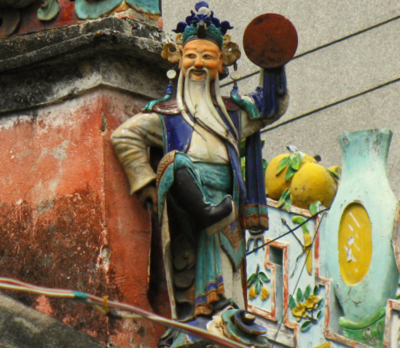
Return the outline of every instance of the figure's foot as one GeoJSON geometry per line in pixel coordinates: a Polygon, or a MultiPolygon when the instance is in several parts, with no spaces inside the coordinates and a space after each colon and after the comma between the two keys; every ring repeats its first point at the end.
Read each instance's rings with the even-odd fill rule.
{"type": "Polygon", "coordinates": [[[208,235],[211,235],[221,230],[225,227],[236,221],[238,217],[237,214],[236,206],[232,198],[233,197],[228,196],[218,205],[210,208],[210,212],[208,218],[208,227],[205,227],[208,235]]]}
{"type": "Polygon", "coordinates": [[[205,201],[205,196],[198,183],[195,182],[193,176],[187,168],[180,168],[175,173],[174,182],[170,190],[171,195],[179,204],[193,219],[199,228],[206,229],[207,233],[210,235],[219,231],[237,219],[237,213],[235,204],[231,196],[227,196],[217,205],[205,201]]]}
{"type": "Polygon", "coordinates": [[[222,298],[221,300],[214,304],[213,313],[213,315],[226,310],[229,309],[239,309],[238,305],[236,304],[232,298],[227,298],[229,299],[222,298]]]}

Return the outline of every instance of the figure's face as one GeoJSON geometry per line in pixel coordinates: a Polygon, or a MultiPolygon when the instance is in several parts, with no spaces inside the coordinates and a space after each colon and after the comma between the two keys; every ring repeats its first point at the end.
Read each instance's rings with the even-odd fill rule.
{"type": "Polygon", "coordinates": [[[222,72],[223,67],[222,56],[220,49],[215,43],[207,40],[198,40],[189,41],[183,48],[182,53],[182,57],[180,65],[181,71],[185,78],[188,69],[192,67],[195,68],[190,73],[190,78],[199,81],[206,78],[206,74],[203,68],[206,68],[210,74],[210,80],[213,80],[218,72],[222,72]]]}

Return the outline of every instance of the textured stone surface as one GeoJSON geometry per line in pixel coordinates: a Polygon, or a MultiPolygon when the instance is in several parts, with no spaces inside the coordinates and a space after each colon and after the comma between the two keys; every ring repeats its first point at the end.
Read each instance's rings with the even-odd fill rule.
{"type": "Polygon", "coordinates": [[[5,71],[48,59],[55,61],[55,57],[64,60],[71,57],[79,58],[84,55],[96,55],[100,52],[117,52],[129,55],[149,62],[162,63],[163,61],[160,56],[163,36],[158,28],[155,28],[128,18],[121,19],[115,18],[102,18],[100,19],[77,24],[64,28],[57,28],[37,33],[0,40],[0,71],[5,71]]]}
{"type": "Polygon", "coordinates": [[[48,348],[52,347],[63,348],[97,348],[104,347],[96,340],[88,335],[80,333],[66,325],[55,320],[46,315],[25,306],[3,295],[0,295],[0,324],[1,328],[0,339],[0,346],[3,348],[48,348]]]}
{"type": "MultiPolygon", "coordinates": [[[[2,275],[48,287],[67,288],[91,293],[139,306],[144,309],[152,310],[148,301],[151,228],[149,215],[129,193],[128,183],[110,144],[110,134],[123,121],[140,110],[146,100],[107,89],[101,89],[63,103],[19,114],[10,114],[0,119],[0,155],[4,164],[0,170],[0,226],[4,241],[0,247],[2,275]]],[[[109,323],[107,319],[92,310],[53,299],[47,300],[26,294],[12,293],[14,297],[106,342],[110,335],[123,347],[129,347],[129,341],[153,347],[163,330],[150,323],[139,321],[131,325],[117,322],[109,323]],[[127,336],[127,341],[121,343],[122,336],[127,336]]]]}
{"type": "Polygon", "coordinates": [[[166,83],[164,71],[156,66],[152,70],[142,61],[123,54],[118,55],[101,53],[96,56],[85,57],[80,60],[64,60],[62,64],[59,62],[42,64],[33,69],[24,69],[17,74],[13,71],[0,74],[0,88],[4,90],[3,97],[0,101],[0,114],[14,110],[19,110],[37,106],[58,103],[75,98],[97,87],[104,86],[111,88],[116,88],[128,93],[136,93],[147,99],[158,98],[163,94],[166,83]]]}
{"type": "Polygon", "coordinates": [[[0,102],[0,113],[62,102],[83,94],[99,86],[105,86],[140,95],[147,99],[158,98],[163,95],[166,82],[165,72],[166,66],[160,55],[163,37],[159,31],[129,19],[105,18],[66,28],[51,29],[42,33],[14,37],[8,40],[0,40],[1,57],[0,62],[0,87],[4,92],[0,102]]]}
{"type": "MultiPolygon", "coordinates": [[[[126,119],[138,113],[148,100],[162,96],[166,84],[165,67],[160,56],[162,34],[158,30],[128,19],[105,18],[66,28],[59,28],[0,41],[1,69],[0,85],[4,93],[0,103],[0,156],[4,165],[0,169],[0,227],[4,242],[0,246],[0,261],[2,275],[42,286],[79,290],[152,310],[149,300],[160,314],[169,315],[166,291],[159,277],[157,287],[149,294],[149,268],[153,268],[155,274],[162,274],[159,263],[150,260],[152,240],[150,214],[129,193],[128,182],[111,146],[110,134],[126,119]]],[[[114,346],[123,347],[155,347],[164,328],[143,320],[114,321],[102,316],[88,307],[79,304],[9,291],[8,294],[24,303],[114,346]]]]}

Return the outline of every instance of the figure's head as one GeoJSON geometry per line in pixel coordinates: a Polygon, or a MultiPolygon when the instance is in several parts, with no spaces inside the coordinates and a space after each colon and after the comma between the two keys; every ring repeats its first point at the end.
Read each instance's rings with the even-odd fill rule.
{"type": "Polygon", "coordinates": [[[210,75],[210,81],[214,80],[215,76],[223,71],[223,62],[221,50],[214,42],[202,39],[197,39],[188,42],[182,49],[182,57],[180,61],[180,68],[184,78],[185,77],[189,69],[193,67],[189,72],[189,77],[194,80],[200,81],[206,79],[206,73],[205,69],[207,69],[210,75]]]}
{"type": "Polygon", "coordinates": [[[223,66],[232,66],[240,57],[240,51],[237,44],[230,41],[230,37],[226,32],[233,27],[226,21],[220,21],[209,8],[207,2],[203,1],[199,1],[195,7],[196,13],[191,11],[192,15],[186,18],[186,22],[179,22],[176,29],[174,31],[178,34],[176,38],[176,46],[172,43],[165,44],[162,53],[163,58],[167,59],[173,63],[178,63],[184,77],[189,69],[194,68],[189,72],[190,78],[197,80],[203,80],[205,77],[204,69],[208,70],[210,74],[210,80],[213,80],[217,74],[223,71],[223,66]]]}

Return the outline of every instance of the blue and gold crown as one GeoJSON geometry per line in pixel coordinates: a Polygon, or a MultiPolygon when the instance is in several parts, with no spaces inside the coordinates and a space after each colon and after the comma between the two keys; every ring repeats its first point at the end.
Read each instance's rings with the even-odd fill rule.
{"type": "Polygon", "coordinates": [[[223,44],[223,37],[227,31],[233,28],[228,21],[221,22],[218,18],[214,17],[214,13],[209,8],[207,1],[199,1],[195,6],[196,13],[191,10],[191,16],[186,17],[186,22],[179,22],[177,26],[173,31],[177,33],[182,33],[182,44],[184,45],[189,41],[197,39],[205,39],[214,42],[221,48],[223,44]]]}

